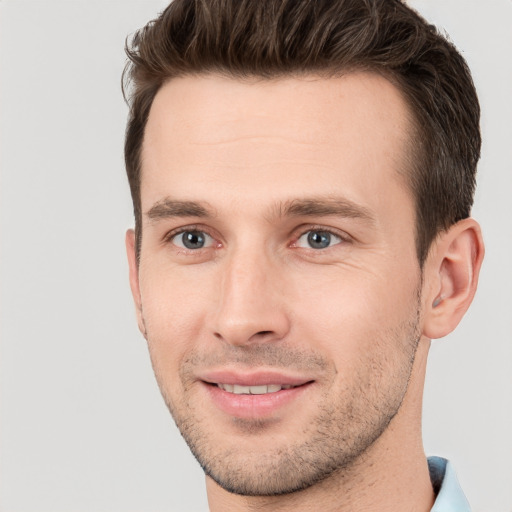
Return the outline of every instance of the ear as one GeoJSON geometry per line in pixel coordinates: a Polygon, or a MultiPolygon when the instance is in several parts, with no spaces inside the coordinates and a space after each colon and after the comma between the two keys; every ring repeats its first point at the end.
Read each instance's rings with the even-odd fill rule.
{"type": "Polygon", "coordinates": [[[136,310],[137,318],[139,329],[146,338],[146,332],[142,310],[142,305],[139,282],[139,268],[137,260],[136,247],[135,233],[133,229],[129,229],[126,233],[125,242],[129,267],[129,276],[130,286],[136,310]]]}
{"type": "Polygon", "coordinates": [[[461,221],[451,227],[448,231],[441,233],[432,246],[425,264],[424,276],[425,292],[423,334],[431,339],[440,338],[445,336],[455,329],[472,302],[477,286],[479,273],[484,255],[484,245],[479,224],[472,217],[461,221]]]}

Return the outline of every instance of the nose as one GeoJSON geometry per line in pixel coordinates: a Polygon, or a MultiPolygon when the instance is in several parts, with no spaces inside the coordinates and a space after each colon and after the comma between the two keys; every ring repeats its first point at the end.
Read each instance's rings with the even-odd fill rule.
{"type": "Polygon", "coordinates": [[[285,337],[290,328],[289,316],[286,310],[286,303],[282,275],[277,264],[272,262],[263,252],[256,254],[250,254],[239,252],[230,256],[222,266],[218,302],[213,326],[215,336],[223,341],[232,345],[241,346],[254,343],[261,343],[281,340],[285,337]]]}

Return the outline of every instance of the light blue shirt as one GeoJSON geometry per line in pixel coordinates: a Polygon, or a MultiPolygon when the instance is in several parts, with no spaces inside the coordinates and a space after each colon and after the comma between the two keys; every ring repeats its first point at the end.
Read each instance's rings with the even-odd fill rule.
{"type": "Polygon", "coordinates": [[[431,512],[471,512],[469,504],[465,497],[459,484],[454,470],[451,464],[446,459],[439,457],[429,457],[428,462],[430,475],[434,491],[438,494],[431,512]]]}

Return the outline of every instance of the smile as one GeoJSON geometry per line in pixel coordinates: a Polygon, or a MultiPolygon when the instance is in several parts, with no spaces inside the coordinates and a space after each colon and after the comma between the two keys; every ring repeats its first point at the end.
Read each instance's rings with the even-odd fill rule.
{"type": "Polygon", "coordinates": [[[283,377],[286,383],[276,384],[275,376],[266,375],[267,380],[261,375],[257,377],[236,377],[227,375],[222,378],[208,381],[202,380],[202,388],[206,393],[214,407],[231,418],[258,419],[258,420],[281,417],[286,410],[290,410],[291,404],[295,402],[306,393],[310,392],[314,385],[314,380],[295,379],[283,377]],[[232,382],[238,380],[237,385],[232,382]]]}
{"type": "Polygon", "coordinates": [[[276,384],[260,385],[249,386],[234,384],[229,384],[217,383],[217,386],[221,389],[227,392],[239,395],[262,395],[270,393],[275,393],[279,391],[284,390],[290,389],[296,386],[288,385],[280,385],[276,384]]]}
{"type": "Polygon", "coordinates": [[[288,413],[293,414],[293,404],[306,394],[310,395],[316,387],[314,376],[310,375],[295,375],[289,372],[262,368],[257,368],[243,371],[227,368],[221,369],[204,370],[197,377],[200,388],[206,395],[208,402],[212,405],[214,410],[230,418],[255,419],[259,420],[282,417],[288,413]]]}

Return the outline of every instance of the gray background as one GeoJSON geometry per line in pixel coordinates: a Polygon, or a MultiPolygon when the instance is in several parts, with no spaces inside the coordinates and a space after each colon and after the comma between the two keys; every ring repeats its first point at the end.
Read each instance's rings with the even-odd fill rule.
{"type": "MultiPolygon", "coordinates": [[[[118,512],[191,511],[207,510],[202,473],[180,438],[156,388],[144,341],[137,331],[128,284],[123,239],[125,229],[131,225],[131,206],[121,157],[126,109],[120,91],[124,37],[153,17],[166,5],[162,0],[54,0],[48,1],[4,0],[0,1],[1,85],[1,300],[1,404],[0,510],[4,512],[118,512]]],[[[512,512],[512,162],[512,0],[411,0],[411,4],[449,33],[472,67],[482,103],[484,144],[474,215],[483,225],[487,249],[480,287],[472,308],[454,334],[433,344],[426,387],[424,429],[426,452],[450,457],[475,512],[512,512]]]]}

